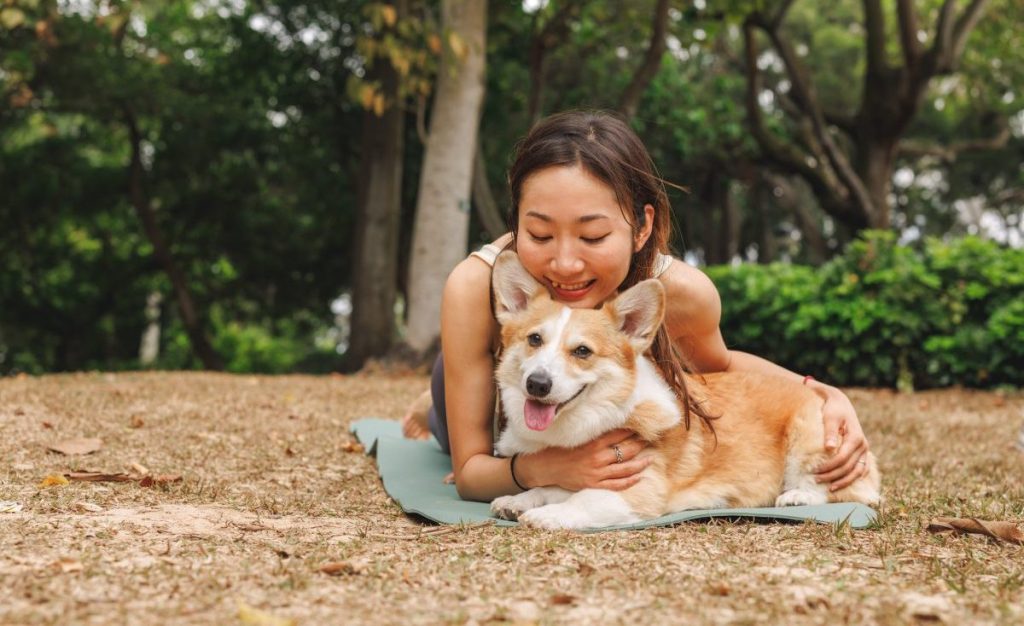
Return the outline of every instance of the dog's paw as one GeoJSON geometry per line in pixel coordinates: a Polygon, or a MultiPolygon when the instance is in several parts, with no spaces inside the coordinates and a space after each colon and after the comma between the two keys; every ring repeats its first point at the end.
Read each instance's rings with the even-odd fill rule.
{"type": "Polygon", "coordinates": [[[778,496],[775,502],[775,507],[814,505],[824,504],[828,502],[828,495],[822,491],[797,488],[787,491],[778,496]]]}
{"type": "Polygon", "coordinates": [[[492,514],[501,519],[513,521],[517,521],[519,517],[526,509],[523,505],[525,504],[521,499],[517,500],[517,496],[501,496],[492,501],[490,509],[492,514]]]}
{"type": "Polygon", "coordinates": [[[532,509],[521,514],[518,521],[525,526],[549,530],[568,529],[578,529],[588,527],[579,516],[574,515],[572,510],[562,505],[555,504],[532,509]]]}

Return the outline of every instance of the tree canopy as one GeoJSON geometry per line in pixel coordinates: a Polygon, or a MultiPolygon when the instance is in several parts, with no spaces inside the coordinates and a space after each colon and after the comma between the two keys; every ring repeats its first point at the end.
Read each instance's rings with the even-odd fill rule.
{"type": "MultiPolygon", "coordinates": [[[[432,1],[8,0],[0,4],[0,332],[0,372],[140,367],[140,340],[149,327],[161,330],[160,355],[150,366],[272,371],[352,368],[401,344],[418,191],[439,69],[446,54],[465,55],[468,41],[445,23],[441,3],[432,1]],[[344,361],[349,307],[358,292],[358,303],[377,302],[350,329],[360,347],[344,361]],[[390,196],[369,195],[371,162],[392,173],[390,196]],[[384,235],[363,254],[368,222],[387,213],[384,235]],[[390,117],[389,158],[376,123],[390,117]],[[145,311],[153,293],[162,296],[155,322],[145,311]],[[368,266],[385,244],[387,265],[368,266]],[[365,343],[384,332],[389,341],[365,343]]],[[[466,248],[476,246],[500,230],[507,201],[505,171],[513,145],[540,116],[572,107],[621,110],[644,140],[671,192],[679,235],[676,253],[698,263],[787,260],[818,265],[836,255],[865,227],[888,229],[906,243],[973,233],[1013,246],[1024,245],[1024,33],[1024,5],[1014,0],[667,1],[519,0],[489,3],[486,28],[486,88],[476,143],[466,248]]]]}

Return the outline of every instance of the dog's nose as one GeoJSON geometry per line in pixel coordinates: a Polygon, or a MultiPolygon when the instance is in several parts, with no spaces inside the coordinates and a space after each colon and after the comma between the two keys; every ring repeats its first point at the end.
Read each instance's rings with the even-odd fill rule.
{"type": "Polygon", "coordinates": [[[545,372],[535,372],[530,375],[527,380],[526,385],[528,393],[535,397],[544,397],[551,391],[552,381],[550,376],[545,372]]]}

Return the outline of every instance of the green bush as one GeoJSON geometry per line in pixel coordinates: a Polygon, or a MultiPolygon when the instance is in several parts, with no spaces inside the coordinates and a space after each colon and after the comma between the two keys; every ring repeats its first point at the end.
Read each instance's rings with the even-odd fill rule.
{"type": "Polygon", "coordinates": [[[760,355],[792,370],[813,375],[838,385],[894,386],[905,389],[957,385],[980,387],[1024,384],[1024,252],[971,237],[951,242],[929,240],[920,247],[899,246],[893,233],[872,230],[850,245],[842,256],[817,269],[782,264],[708,268],[708,273],[719,288],[723,304],[722,332],[731,347],[760,355]]]}

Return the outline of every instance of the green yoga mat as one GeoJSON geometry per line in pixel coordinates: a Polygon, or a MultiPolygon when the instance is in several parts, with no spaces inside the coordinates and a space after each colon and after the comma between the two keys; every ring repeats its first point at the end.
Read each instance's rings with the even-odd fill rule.
{"type": "MultiPolygon", "coordinates": [[[[442,524],[475,523],[492,520],[498,525],[515,526],[515,522],[497,519],[491,515],[488,503],[466,501],[459,498],[455,486],[443,484],[443,478],[452,470],[450,457],[443,453],[435,440],[411,440],[403,438],[399,422],[367,417],[352,423],[351,430],[369,454],[376,454],[377,463],[385,491],[408,513],[417,515],[442,524]]],[[[634,524],[609,527],[600,530],[635,529],[670,525],[686,521],[716,518],[738,518],[797,522],[810,521],[833,524],[847,522],[852,528],[865,528],[874,522],[877,513],[869,507],[855,502],[811,506],[691,510],[672,514],[634,524]]]]}

